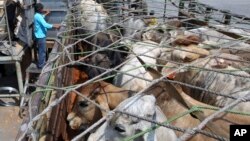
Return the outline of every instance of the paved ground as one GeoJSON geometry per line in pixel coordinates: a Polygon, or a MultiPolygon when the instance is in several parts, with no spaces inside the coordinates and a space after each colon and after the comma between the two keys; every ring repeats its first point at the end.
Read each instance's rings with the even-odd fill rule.
{"type": "Polygon", "coordinates": [[[0,107],[0,140],[3,141],[14,141],[19,129],[20,125],[22,121],[19,117],[18,115],[19,109],[19,107],[0,107]]]}

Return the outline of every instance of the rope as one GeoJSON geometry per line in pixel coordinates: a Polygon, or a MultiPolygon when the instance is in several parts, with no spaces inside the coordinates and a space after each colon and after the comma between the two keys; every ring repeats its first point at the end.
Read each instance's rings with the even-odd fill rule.
{"type": "MultiPolygon", "coordinates": [[[[163,124],[165,125],[170,123],[178,119],[194,112],[198,112],[201,111],[205,109],[213,110],[216,111],[220,109],[217,107],[212,107],[198,106],[194,106],[187,111],[179,114],[162,123],[163,124]]],[[[162,126],[158,125],[147,129],[144,131],[138,133],[130,137],[128,137],[122,140],[125,141],[130,141],[135,139],[147,133],[157,129],[158,128],[162,126]]],[[[233,110],[228,110],[224,111],[227,113],[231,113],[234,114],[250,116],[250,113],[241,112],[233,110]]],[[[171,127],[170,129],[172,129],[171,127]]]]}
{"type": "MultiPolygon", "coordinates": [[[[166,127],[164,128],[168,128],[181,132],[185,132],[189,130],[185,129],[184,129],[176,127],[171,125],[167,125],[163,123],[159,122],[146,118],[138,116],[134,114],[129,113],[124,111],[115,111],[115,112],[128,115],[139,119],[142,120],[150,122],[155,124],[159,126],[166,127]]],[[[197,133],[203,134],[204,135],[218,140],[223,141],[228,140],[224,138],[216,135],[212,133],[205,131],[201,130],[197,130],[197,133]]],[[[157,127],[153,127],[154,130],[157,127]]],[[[150,130],[149,128],[148,130],[150,130]]]]}
{"type": "Polygon", "coordinates": [[[193,88],[207,92],[218,96],[222,96],[227,98],[236,99],[237,99],[237,97],[229,95],[223,94],[208,90],[209,89],[205,89],[200,87],[185,83],[177,81],[166,79],[162,80],[168,82],[181,85],[186,86],[192,88],[193,88]]]}
{"type": "Polygon", "coordinates": [[[211,121],[215,118],[221,113],[224,112],[229,109],[232,108],[237,105],[241,102],[247,100],[245,99],[249,98],[250,94],[249,92],[247,95],[240,97],[236,100],[231,103],[220,109],[214,113],[205,118],[198,126],[190,130],[192,131],[188,132],[187,132],[182,135],[179,139],[181,141],[187,140],[188,139],[192,137],[190,136],[192,136],[194,132],[198,132],[196,131],[202,129],[206,126],[207,123],[211,121]]]}
{"type": "MultiPolygon", "coordinates": [[[[143,135],[156,129],[162,126],[158,125],[147,129],[144,131],[138,133],[133,136],[125,138],[123,141],[130,141],[135,139],[143,135]]],[[[175,116],[166,121],[161,124],[164,124],[165,125],[170,123],[186,115],[196,111],[199,111],[199,109],[198,109],[192,108],[194,109],[191,109],[185,112],[175,116]]]]}
{"type": "MultiPolygon", "coordinates": [[[[234,110],[227,110],[224,112],[229,113],[230,113],[238,115],[250,116],[250,113],[248,112],[242,112],[234,110]]],[[[221,109],[217,107],[210,107],[198,106],[194,106],[190,109],[194,108],[201,109],[199,110],[207,109],[217,111],[221,109]]]]}

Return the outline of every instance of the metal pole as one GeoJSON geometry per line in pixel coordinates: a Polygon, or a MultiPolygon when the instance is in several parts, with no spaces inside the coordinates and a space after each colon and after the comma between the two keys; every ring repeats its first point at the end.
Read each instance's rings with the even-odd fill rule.
{"type": "Polygon", "coordinates": [[[21,66],[19,61],[16,61],[15,63],[16,67],[16,71],[17,77],[18,85],[20,96],[24,94],[23,84],[23,80],[22,75],[21,66]]]}
{"type": "Polygon", "coordinates": [[[224,14],[224,19],[223,23],[227,25],[229,25],[231,21],[231,18],[230,11],[225,11],[224,14]]]}
{"type": "Polygon", "coordinates": [[[184,8],[184,0],[180,0],[179,5],[179,11],[178,15],[179,19],[182,19],[184,15],[182,14],[181,10],[185,9],[184,8]]]}
{"type": "Polygon", "coordinates": [[[34,23],[33,19],[35,12],[33,3],[34,4],[38,2],[37,0],[24,0],[24,5],[32,5],[30,6],[26,9],[24,9],[24,13],[23,13],[26,20],[25,21],[26,30],[27,34],[27,38],[25,39],[27,39],[26,43],[28,44],[28,47],[31,47],[31,53],[32,61],[36,61],[37,60],[35,46],[34,48],[35,42],[36,41],[34,41],[32,36],[33,30],[33,26],[30,26],[34,23]]]}
{"type": "MultiPolygon", "coordinates": [[[[122,11],[122,20],[126,19],[125,18],[125,13],[123,9],[121,9],[122,11]]],[[[123,2],[122,7],[125,8],[125,1],[123,0],[123,2]]],[[[121,21],[120,19],[119,23],[121,21]]]]}
{"type": "Polygon", "coordinates": [[[205,17],[205,21],[207,21],[208,22],[210,18],[210,15],[209,15],[212,11],[213,10],[209,7],[206,7],[206,9],[205,13],[206,13],[205,17]]]}
{"type": "MultiPolygon", "coordinates": [[[[31,16],[30,18],[31,14],[30,12],[31,8],[32,7],[27,7],[27,9],[25,9],[24,13],[23,13],[26,20],[25,21],[26,35],[27,33],[26,43],[27,43],[29,47],[31,47],[32,41],[32,37],[30,35],[30,27],[29,27],[31,16]]],[[[26,1],[24,0],[24,6],[26,4],[27,5],[31,5],[32,2],[29,0],[26,1]]],[[[33,15],[32,18],[33,20],[33,15]]]]}
{"type": "MultiPolygon", "coordinates": [[[[4,9],[6,22],[8,35],[10,46],[12,46],[12,42],[12,41],[9,28],[8,17],[6,3],[8,1],[5,1],[4,4],[4,9]]],[[[11,56],[12,56],[14,52],[12,47],[11,48],[11,52],[12,50],[11,56]]]]}
{"type": "Polygon", "coordinates": [[[188,12],[194,12],[195,10],[196,5],[195,0],[190,0],[188,7],[188,9],[189,7],[188,12]]]}
{"type": "Polygon", "coordinates": [[[20,93],[20,107],[24,107],[24,103],[25,101],[24,97],[27,96],[27,91],[29,80],[30,73],[26,71],[25,81],[23,93],[24,94],[20,93]]]}
{"type": "Polygon", "coordinates": [[[165,0],[164,7],[164,11],[163,20],[165,23],[166,12],[167,0],[165,0]]]}
{"type": "MultiPolygon", "coordinates": [[[[142,0],[140,2],[140,8],[141,12],[139,12],[140,14],[138,15],[145,15],[143,6],[142,1],[142,0]]],[[[146,15],[148,14],[147,12],[146,15]]]]}
{"type": "Polygon", "coordinates": [[[0,98],[8,98],[21,96],[18,94],[0,94],[0,98]]]}

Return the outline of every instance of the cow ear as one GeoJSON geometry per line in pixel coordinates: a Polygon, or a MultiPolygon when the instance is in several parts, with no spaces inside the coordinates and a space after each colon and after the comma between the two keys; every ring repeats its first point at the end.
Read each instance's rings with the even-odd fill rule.
{"type": "Polygon", "coordinates": [[[221,64],[217,63],[219,64],[211,65],[212,68],[223,69],[227,68],[228,66],[229,65],[224,63],[223,65],[223,63],[221,64]]]}
{"type": "Polygon", "coordinates": [[[176,76],[176,72],[174,72],[166,76],[168,79],[173,80],[174,80],[174,79],[176,76]]]}
{"type": "Polygon", "coordinates": [[[98,88],[96,88],[93,92],[94,95],[98,94],[99,92],[100,94],[100,90],[101,90],[99,86],[98,88]]]}
{"type": "Polygon", "coordinates": [[[100,92],[100,88],[99,87],[95,89],[91,92],[90,98],[91,97],[93,99],[97,98],[96,97],[100,92]]]}

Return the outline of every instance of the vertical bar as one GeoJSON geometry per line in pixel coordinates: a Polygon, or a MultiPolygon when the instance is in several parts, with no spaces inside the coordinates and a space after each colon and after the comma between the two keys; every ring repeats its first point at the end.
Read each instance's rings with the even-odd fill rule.
{"type": "Polygon", "coordinates": [[[195,0],[190,0],[188,7],[188,12],[194,12],[195,10],[196,4],[195,0]]]}
{"type": "Polygon", "coordinates": [[[210,7],[206,7],[206,9],[205,13],[206,13],[205,17],[205,21],[209,22],[210,16],[209,14],[213,11],[212,10],[210,7]]]}
{"type": "Polygon", "coordinates": [[[224,14],[224,19],[223,23],[227,25],[229,25],[231,21],[231,18],[230,11],[225,11],[224,14]]]}
{"type": "Polygon", "coordinates": [[[114,22],[119,22],[121,19],[120,15],[121,17],[121,8],[120,8],[122,4],[121,3],[120,1],[116,0],[112,2],[112,6],[115,7],[115,15],[111,17],[115,19],[114,22]]]}
{"type": "Polygon", "coordinates": [[[20,64],[20,62],[18,61],[15,62],[16,68],[16,72],[18,84],[19,91],[20,95],[23,95],[24,94],[23,83],[22,72],[20,64]]]}
{"type": "Polygon", "coordinates": [[[25,97],[27,94],[28,85],[29,81],[29,76],[30,76],[29,72],[26,72],[25,81],[23,92],[24,93],[20,93],[20,108],[23,108],[25,105],[24,106],[25,102],[25,97]]]}
{"type": "Polygon", "coordinates": [[[131,1],[129,0],[127,0],[128,8],[129,9],[131,9],[131,1]]]}
{"type": "Polygon", "coordinates": [[[184,9],[184,0],[180,0],[179,5],[179,11],[178,15],[179,19],[182,19],[183,15],[184,16],[180,11],[184,9]]]}
{"type": "MultiPolygon", "coordinates": [[[[122,20],[126,19],[125,18],[125,13],[123,9],[122,10],[122,20]]],[[[125,0],[121,0],[123,1],[122,6],[124,9],[125,7],[125,0]]]]}
{"type": "Polygon", "coordinates": [[[31,47],[33,43],[32,32],[33,19],[34,13],[34,8],[33,4],[35,4],[36,0],[23,0],[23,1],[22,5],[23,3],[24,8],[22,8],[21,16],[23,20],[22,21],[20,26],[24,26],[25,28],[23,32],[27,35],[28,36],[26,36],[22,39],[21,40],[27,44],[27,46],[31,47]]]}
{"type": "Polygon", "coordinates": [[[138,15],[144,15],[144,11],[143,13],[144,10],[142,4],[142,0],[140,2],[140,7],[138,8],[142,11],[141,12],[139,11],[140,14],[138,15]]]}
{"type": "MultiPolygon", "coordinates": [[[[10,33],[9,24],[8,19],[7,8],[6,4],[7,2],[6,0],[4,3],[4,9],[6,22],[8,35],[9,41],[10,46],[12,46],[12,41],[10,33]]],[[[14,50],[13,52],[13,47],[11,47],[11,56],[13,56],[14,50]]]]}
{"type": "Polygon", "coordinates": [[[165,23],[166,13],[167,0],[165,0],[164,7],[164,9],[163,20],[165,23]]]}

